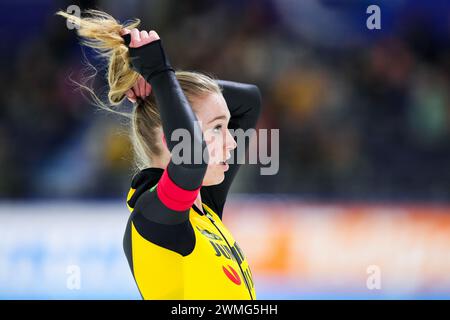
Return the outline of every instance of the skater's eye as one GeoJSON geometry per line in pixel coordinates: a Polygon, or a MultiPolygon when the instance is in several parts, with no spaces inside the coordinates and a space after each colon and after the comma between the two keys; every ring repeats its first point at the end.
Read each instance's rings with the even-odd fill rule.
{"type": "Polygon", "coordinates": [[[222,125],[220,124],[216,126],[213,128],[213,130],[215,133],[219,133],[221,131],[222,127],[222,125]]]}

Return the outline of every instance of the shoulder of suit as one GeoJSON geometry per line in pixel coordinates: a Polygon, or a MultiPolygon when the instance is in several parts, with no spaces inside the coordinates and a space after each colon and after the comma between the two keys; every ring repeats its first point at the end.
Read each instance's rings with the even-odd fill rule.
{"type": "Polygon", "coordinates": [[[155,186],[158,182],[162,175],[165,169],[159,168],[154,168],[150,167],[142,170],[137,173],[133,178],[131,182],[131,186],[127,196],[127,205],[130,210],[132,210],[141,194],[155,186]]]}

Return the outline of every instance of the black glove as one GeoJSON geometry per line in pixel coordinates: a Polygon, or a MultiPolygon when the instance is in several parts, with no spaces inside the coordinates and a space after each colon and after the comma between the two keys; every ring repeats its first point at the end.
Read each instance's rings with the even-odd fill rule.
{"type": "MultiPolygon", "coordinates": [[[[174,71],[163,48],[161,38],[138,48],[129,48],[130,66],[145,78],[147,82],[151,83],[151,79],[158,74],[167,70],[174,71]]],[[[125,42],[125,46],[129,46],[131,39],[131,35],[127,34],[122,36],[125,42]]]]}

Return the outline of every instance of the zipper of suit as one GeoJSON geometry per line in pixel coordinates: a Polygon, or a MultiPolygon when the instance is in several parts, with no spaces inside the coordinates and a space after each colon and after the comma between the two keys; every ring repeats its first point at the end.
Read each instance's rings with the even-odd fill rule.
{"type": "MultiPolygon", "coordinates": [[[[232,254],[235,259],[235,261],[239,261],[235,255],[228,241],[224,235],[221,231],[219,227],[216,225],[214,220],[212,216],[204,206],[202,206],[205,212],[205,214],[207,217],[219,232],[222,236],[227,244],[230,250],[231,255],[232,254]]],[[[254,301],[250,287],[245,277],[244,271],[243,271],[241,266],[238,262],[238,265],[241,271],[242,276],[244,280],[249,293],[252,301],[253,299],[254,301]]]]}

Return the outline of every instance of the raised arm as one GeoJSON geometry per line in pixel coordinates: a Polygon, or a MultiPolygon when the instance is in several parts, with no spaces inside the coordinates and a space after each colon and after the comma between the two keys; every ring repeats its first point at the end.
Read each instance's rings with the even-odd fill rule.
{"type": "MultiPolygon", "coordinates": [[[[155,96],[160,114],[162,125],[168,148],[171,152],[176,144],[170,138],[175,130],[180,128],[188,131],[191,137],[190,142],[191,151],[198,150],[207,155],[206,146],[201,129],[198,124],[197,119],[190,105],[179,84],[174,71],[163,48],[161,40],[153,30],[146,36],[144,31],[139,32],[134,28],[130,33],[124,35],[125,42],[129,47],[129,54],[132,67],[143,76],[150,85],[155,96]]],[[[191,158],[187,164],[176,164],[171,160],[168,166],[164,171],[156,189],[157,200],[170,210],[184,213],[186,219],[189,210],[197,196],[207,168],[207,159],[201,158],[201,162],[195,163],[195,152],[190,152],[191,158]]]]}

